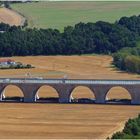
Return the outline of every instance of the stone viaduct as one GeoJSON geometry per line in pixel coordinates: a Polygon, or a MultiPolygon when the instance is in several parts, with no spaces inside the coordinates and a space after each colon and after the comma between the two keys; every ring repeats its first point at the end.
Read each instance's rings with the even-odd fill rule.
{"type": "Polygon", "coordinates": [[[140,104],[140,80],[97,80],[77,79],[27,79],[5,78],[1,78],[0,81],[0,100],[2,100],[2,97],[4,89],[9,85],[14,85],[20,88],[23,93],[24,97],[24,102],[35,102],[37,97],[37,93],[40,87],[47,85],[53,87],[57,92],[59,96],[59,102],[62,103],[67,103],[71,102],[72,97],[71,94],[74,89],[78,86],[82,86],[87,87],[92,91],[95,97],[95,102],[97,103],[101,103],[101,104],[106,102],[106,96],[109,90],[113,87],[118,87],[118,86],[126,89],[129,93],[131,97],[131,104],[140,104]]]}

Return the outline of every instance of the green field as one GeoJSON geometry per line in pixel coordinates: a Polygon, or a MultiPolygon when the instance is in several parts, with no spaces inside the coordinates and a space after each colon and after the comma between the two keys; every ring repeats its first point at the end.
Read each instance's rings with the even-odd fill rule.
{"type": "Polygon", "coordinates": [[[123,16],[138,15],[140,14],[140,2],[36,2],[32,3],[28,3],[14,4],[13,3],[12,8],[18,11],[27,17],[29,24],[30,27],[47,28],[56,28],[61,30],[62,31],[65,26],[69,25],[73,25],[79,22],[95,22],[99,20],[113,22],[117,20],[121,17],[123,16]]]}

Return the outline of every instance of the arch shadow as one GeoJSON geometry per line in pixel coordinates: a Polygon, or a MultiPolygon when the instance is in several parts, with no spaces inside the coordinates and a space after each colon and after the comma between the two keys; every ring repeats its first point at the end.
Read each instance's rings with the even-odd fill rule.
{"type": "Polygon", "coordinates": [[[70,100],[70,102],[73,103],[95,103],[95,99],[96,101],[94,93],[88,86],[77,86],[73,88],[70,94],[70,98],[69,96],[70,100]]]}
{"type": "Polygon", "coordinates": [[[105,102],[109,104],[131,104],[132,99],[132,95],[131,94],[128,90],[128,89],[122,86],[113,86],[113,88],[112,86],[106,94],[105,97],[105,102]]]}
{"type": "Polygon", "coordinates": [[[24,93],[22,89],[18,86],[13,84],[9,84],[7,85],[3,88],[1,93],[0,96],[0,100],[3,102],[24,102],[24,93]]]}
{"type": "Polygon", "coordinates": [[[44,103],[58,103],[59,101],[59,93],[58,93],[56,88],[52,86],[48,85],[43,85],[39,87],[34,94],[34,96],[35,102],[44,103]]]}

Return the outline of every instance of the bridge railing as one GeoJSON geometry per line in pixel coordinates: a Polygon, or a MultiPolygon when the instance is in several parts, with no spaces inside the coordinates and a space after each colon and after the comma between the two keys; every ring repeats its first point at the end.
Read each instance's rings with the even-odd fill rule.
{"type": "Polygon", "coordinates": [[[37,80],[33,80],[29,79],[31,80],[27,79],[23,79],[19,80],[21,79],[17,80],[9,79],[10,80],[5,79],[7,80],[4,79],[2,80],[0,80],[0,83],[14,83],[12,84],[17,83],[37,83],[44,84],[42,83],[46,84],[44,83],[53,84],[53,83],[56,84],[63,83],[63,81],[61,80],[39,80],[35,79],[37,80]]]}
{"type": "Polygon", "coordinates": [[[127,84],[131,85],[136,84],[140,84],[140,81],[136,80],[132,81],[134,80],[130,81],[132,80],[65,80],[65,83],[68,84],[116,84],[120,85],[118,84],[123,85],[127,85],[125,84],[129,85],[127,84]]]}
{"type": "Polygon", "coordinates": [[[12,83],[10,84],[14,83],[12,84],[17,83],[31,83],[46,84],[111,84],[115,85],[113,84],[120,85],[129,85],[140,84],[140,80],[98,80],[94,79],[96,80],[92,79],[91,80],[89,79],[90,80],[86,79],[28,79],[30,78],[26,79],[22,78],[20,79],[16,78],[18,79],[14,78],[1,78],[0,81],[0,83],[12,83]]]}

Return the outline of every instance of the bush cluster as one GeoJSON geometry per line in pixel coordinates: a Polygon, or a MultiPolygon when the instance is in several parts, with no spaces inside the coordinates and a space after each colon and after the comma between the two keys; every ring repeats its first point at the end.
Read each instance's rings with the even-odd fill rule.
{"type": "Polygon", "coordinates": [[[140,74],[140,47],[137,47],[133,48],[126,48],[121,50],[113,55],[113,64],[118,68],[121,70],[124,70],[128,72],[136,73],[140,74]]]}
{"type": "Polygon", "coordinates": [[[126,123],[124,128],[122,132],[118,132],[114,134],[113,135],[111,139],[136,139],[140,138],[140,114],[137,118],[133,119],[129,119],[126,123]]]}

